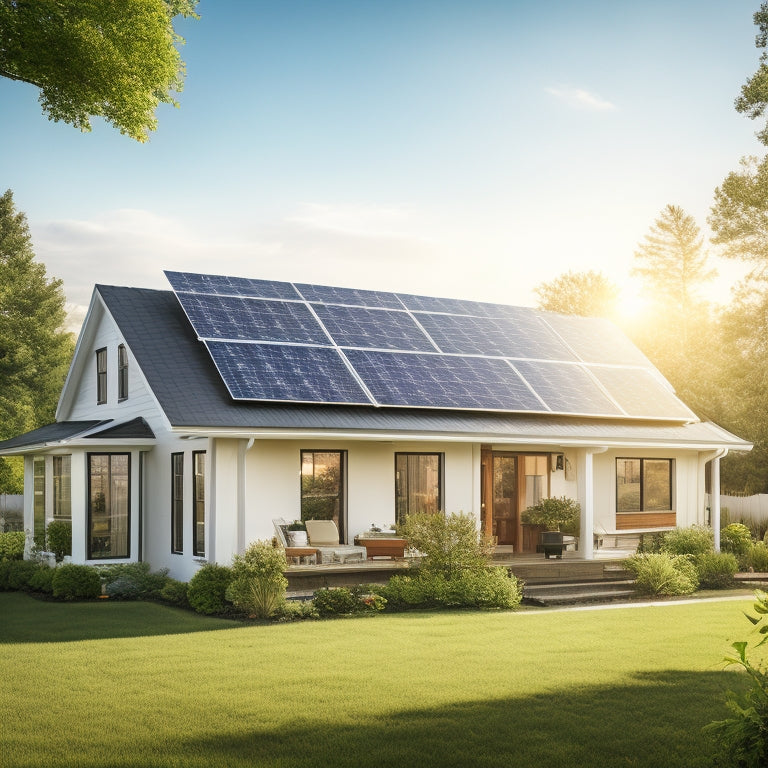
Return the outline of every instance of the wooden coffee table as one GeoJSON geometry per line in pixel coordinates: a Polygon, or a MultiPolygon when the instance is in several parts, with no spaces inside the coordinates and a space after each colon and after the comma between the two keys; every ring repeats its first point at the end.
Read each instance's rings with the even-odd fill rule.
{"type": "Polygon", "coordinates": [[[375,537],[367,538],[364,536],[359,536],[355,538],[355,543],[366,548],[369,560],[375,557],[403,558],[407,544],[407,539],[395,538],[375,537]]]}
{"type": "Polygon", "coordinates": [[[285,547],[285,555],[289,563],[295,559],[301,565],[303,559],[308,560],[307,564],[316,564],[317,560],[317,549],[312,547],[285,547]]]}

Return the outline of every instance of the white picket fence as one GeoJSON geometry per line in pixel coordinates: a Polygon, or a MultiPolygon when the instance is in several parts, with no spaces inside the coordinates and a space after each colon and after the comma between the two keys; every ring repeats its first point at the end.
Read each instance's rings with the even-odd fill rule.
{"type": "Polygon", "coordinates": [[[753,529],[768,527],[768,494],[758,494],[750,496],[733,496],[721,495],[721,509],[727,509],[727,515],[724,511],[721,518],[730,522],[741,522],[753,529]]]}

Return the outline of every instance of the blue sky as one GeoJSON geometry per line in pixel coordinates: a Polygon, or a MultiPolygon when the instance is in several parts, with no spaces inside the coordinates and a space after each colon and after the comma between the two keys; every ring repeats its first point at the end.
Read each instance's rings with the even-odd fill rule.
{"type": "MultiPolygon", "coordinates": [[[[43,117],[33,87],[0,79],[3,142],[0,146],[0,187],[13,189],[17,207],[27,213],[37,253],[51,274],[62,278],[72,306],[86,305],[94,283],[168,288],[162,269],[211,272],[535,305],[534,286],[566,271],[598,269],[620,284],[626,281],[636,246],[666,203],[681,205],[705,229],[714,189],[745,154],[764,154],[753,135],[758,126],[733,110],[733,99],[759,62],[752,17],[759,0],[536,1],[370,0],[201,0],[199,21],[180,23],[188,78],[177,110],[163,105],[151,142],[140,145],[100,122],[89,135],[43,117]]],[[[723,302],[738,269],[717,263],[723,274],[712,295],[723,302]]]]}

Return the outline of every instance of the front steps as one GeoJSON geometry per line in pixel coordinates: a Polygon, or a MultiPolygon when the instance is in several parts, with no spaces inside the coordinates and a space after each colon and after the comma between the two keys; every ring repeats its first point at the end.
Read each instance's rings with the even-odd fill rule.
{"type": "Polygon", "coordinates": [[[523,591],[523,603],[528,605],[547,606],[556,606],[590,603],[602,603],[630,599],[636,596],[633,579],[600,579],[591,581],[579,582],[545,583],[525,585],[523,591]]]}

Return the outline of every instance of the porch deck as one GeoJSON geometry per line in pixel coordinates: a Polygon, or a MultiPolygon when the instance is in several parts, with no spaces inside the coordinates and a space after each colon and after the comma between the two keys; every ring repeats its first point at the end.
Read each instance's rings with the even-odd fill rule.
{"type": "MultiPolygon", "coordinates": [[[[499,546],[494,553],[493,562],[508,568],[510,572],[528,584],[564,583],[615,578],[623,572],[622,561],[635,552],[634,548],[608,548],[595,550],[593,560],[587,560],[577,551],[566,551],[561,559],[546,559],[544,554],[514,554],[509,547],[499,546]]],[[[350,586],[361,584],[384,584],[393,575],[406,572],[411,562],[409,558],[388,560],[380,559],[351,563],[310,564],[290,565],[285,572],[289,583],[288,594],[306,594],[323,587],[350,586]]]]}

